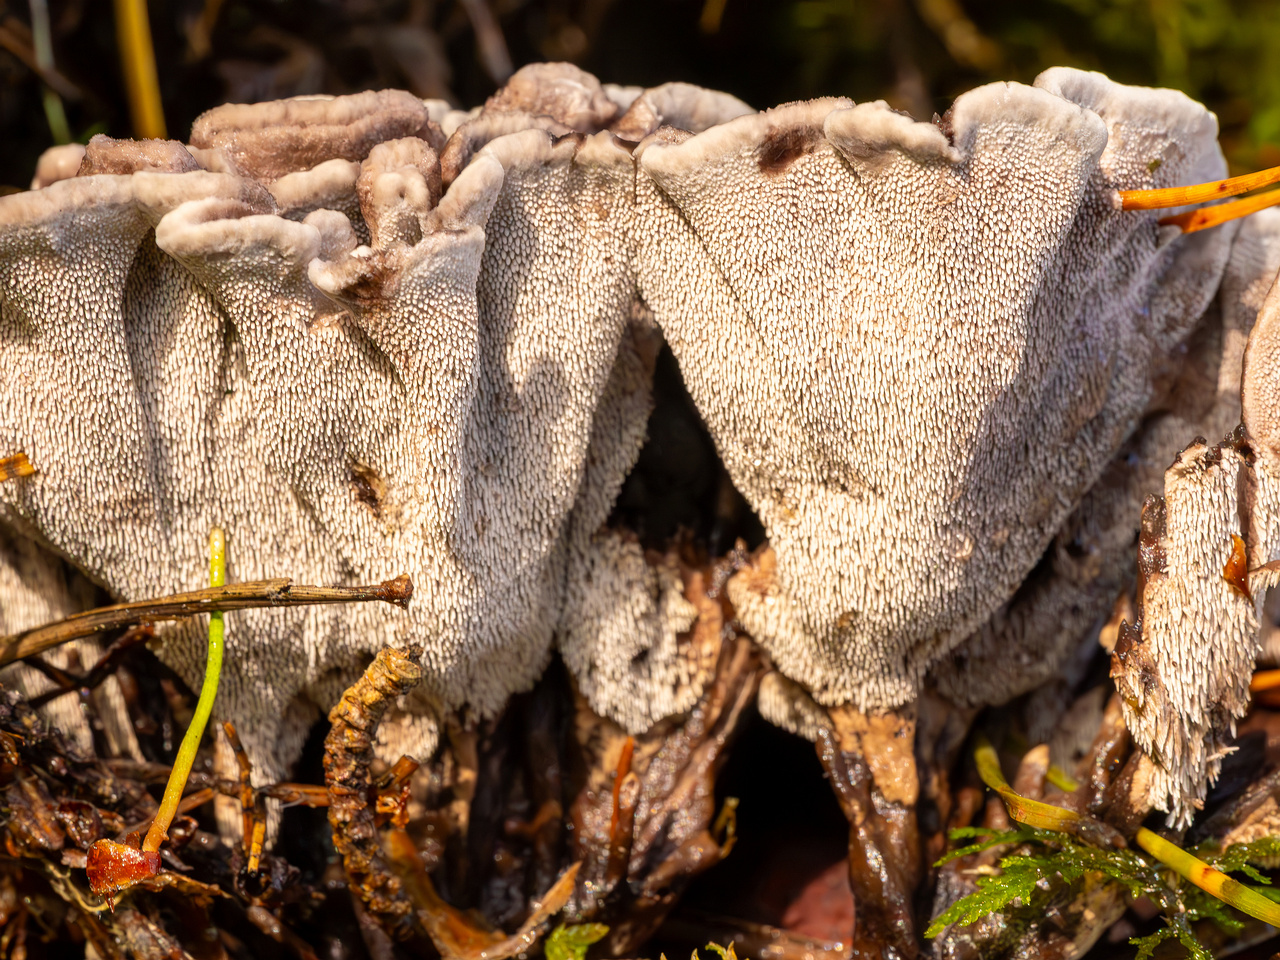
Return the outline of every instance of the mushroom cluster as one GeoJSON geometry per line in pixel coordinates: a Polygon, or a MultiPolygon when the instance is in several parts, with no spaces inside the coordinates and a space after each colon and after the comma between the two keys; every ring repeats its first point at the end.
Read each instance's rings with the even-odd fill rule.
{"type": "MultiPolygon", "coordinates": [[[[1223,437],[1236,421],[1243,344],[1280,260],[1277,218],[1187,236],[1118,206],[1115,191],[1213,180],[1225,171],[1212,114],[1179,93],[1118,85],[1097,74],[1054,68],[1030,86],[999,82],[962,95],[944,117],[921,123],[884,105],[828,98],[756,112],[733,97],[678,83],[647,90],[611,86],[565,64],[527,66],[480,109],[465,113],[397,91],[219,107],[196,120],[189,142],[95,140],[46,154],[32,191],[0,198],[0,455],[25,451],[37,474],[0,485],[0,630],[11,632],[88,603],[77,575],[127,601],[175,592],[200,583],[206,529],[228,531],[230,580],[287,575],[305,583],[348,584],[411,574],[417,593],[408,613],[366,605],[237,614],[218,710],[236,724],[261,778],[284,776],[312,723],[385,645],[422,647],[423,683],[385,732],[387,754],[430,754],[446,716],[489,717],[543,672],[555,648],[595,712],[635,734],[692,706],[713,672],[679,570],[607,520],[645,439],[656,351],[665,338],[731,479],[760,517],[769,541],[726,584],[738,620],[771,659],[759,703],[768,719],[811,736],[841,710],[868,715],[904,709],[925,686],[963,707],[1001,702],[1047,681],[1106,617],[1129,579],[1142,499],[1191,436],[1223,437]]],[[[1187,701],[1155,736],[1184,746],[1159,760],[1172,778],[1152,795],[1179,814],[1202,795],[1219,734],[1187,701]]],[[[204,639],[188,626],[167,632],[159,655],[194,686],[203,669],[204,639]]],[[[1215,669],[1165,672],[1171,696],[1212,696],[1215,669]]],[[[1254,651],[1233,626],[1229,679],[1238,689],[1254,651]]],[[[1226,491],[1248,457],[1218,453],[1207,467],[1226,491]]],[[[1271,372],[1266,343],[1250,352],[1255,381],[1271,372]]],[[[1227,638],[1213,611],[1205,606],[1203,631],[1227,638]]],[[[1178,655],[1150,640],[1156,661],[1178,655]]]]}

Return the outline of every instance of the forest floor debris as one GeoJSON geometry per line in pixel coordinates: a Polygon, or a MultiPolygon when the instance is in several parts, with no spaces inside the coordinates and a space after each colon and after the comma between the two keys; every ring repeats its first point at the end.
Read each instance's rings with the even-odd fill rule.
{"type": "MultiPolygon", "coordinates": [[[[207,737],[162,851],[162,870],[110,908],[89,891],[83,870],[93,843],[142,831],[151,820],[192,696],[169,676],[169,696],[128,698],[148,759],[111,757],[100,734],[92,756],[79,749],[10,690],[0,696],[0,785],[6,856],[0,866],[0,956],[49,956],[70,943],[87,943],[98,957],[247,957],[282,948],[299,958],[440,956],[486,960],[548,948],[547,931],[591,956],[648,955],[716,942],[734,945],[740,956],[787,960],[835,960],[860,955],[840,814],[830,824],[820,854],[789,881],[758,865],[771,844],[799,865],[807,858],[778,819],[761,823],[754,808],[772,802],[754,790],[776,755],[763,748],[752,702],[765,662],[714,591],[723,578],[685,558],[684,577],[718,627],[694,632],[715,665],[713,681],[692,712],[633,738],[593,714],[559,668],[497,718],[470,726],[454,721],[437,757],[387,766],[372,757],[377,722],[417,678],[411,652],[385,651],[343,699],[304,760],[298,781],[256,786],[235,728],[221,729],[239,762],[237,780],[213,777],[207,737]],[[211,799],[231,797],[242,812],[241,840],[231,844],[215,835],[211,799]],[[718,782],[730,742],[745,735],[741,750],[753,754],[718,782]],[[265,843],[269,802],[283,809],[275,846],[265,843]],[[767,895],[758,883],[775,874],[786,889],[767,895]]],[[[1015,770],[1007,802],[983,791],[972,748],[952,749],[905,842],[921,849],[919,883],[904,882],[902,909],[923,929],[933,920],[935,957],[967,957],[1133,956],[1137,948],[1165,957],[1176,940],[1201,958],[1245,947],[1261,958],[1271,929],[1212,900],[1121,844],[1150,818],[1138,798],[1143,759],[1130,742],[1102,656],[1071,697],[1020,700],[977,717],[973,734],[1003,746],[979,754],[1015,770]],[[1077,837],[1017,826],[1008,817],[1035,803],[1065,807],[1093,828],[1077,837]],[[1049,702],[1057,719],[1053,748],[1026,740],[1049,702]],[[1065,726],[1092,729],[1091,743],[1063,754],[1065,726]]],[[[1182,841],[1193,853],[1261,890],[1280,857],[1280,713],[1270,704],[1268,675],[1260,673],[1254,704],[1215,795],[1182,841]]],[[[144,646],[152,631],[132,625],[84,675],[55,677],[66,696],[118,673],[129,691],[166,674],[144,646]]],[[[767,735],[788,751],[808,754],[812,780],[787,779],[799,816],[819,791],[839,811],[813,746],[777,730],[767,735]]],[[[870,800],[864,819],[881,815],[870,800]]]]}

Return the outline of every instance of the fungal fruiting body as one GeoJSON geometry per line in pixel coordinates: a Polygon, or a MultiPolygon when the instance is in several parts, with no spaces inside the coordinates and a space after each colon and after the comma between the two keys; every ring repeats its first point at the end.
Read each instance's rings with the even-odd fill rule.
{"type": "MultiPolygon", "coordinates": [[[[1123,584],[1141,499],[1189,435],[1223,435],[1234,422],[1241,350],[1257,309],[1256,284],[1280,259],[1274,223],[1181,236],[1149,214],[1121,211],[1115,191],[1212,180],[1225,172],[1212,115],[1179,93],[1116,85],[1097,74],[1051,69],[1032,86],[996,83],[964,94],[937,123],[915,122],[882,104],[823,99],[756,113],[733,97],[677,83],[645,91],[611,86],[565,64],[526,67],[480,110],[464,113],[396,91],[218,108],[196,121],[191,144],[98,140],[48,156],[34,190],[0,200],[0,454],[23,450],[38,472],[0,485],[2,629],[29,627],[38,584],[18,567],[68,561],[123,600],[172,593],[200,580],[204,530],[226,528],[235,581],[284,574],[316,584],[374,582],[408,572],[419,591],[407,615],[367,606],[242,613],[218,711],[235,723],[261,777],[283,775],[309,728],[383,646],[422,647],[422,682],[380,735],[385,756],[431,753],[444,715],[490,716],[540,675],[556,645],[593,710],[635,734],[692,705],[714,668],[716,652],[688,640],[698,617],[676,564],[656,561],[606,519],[644,438],[655,350],[665,337],[729,474],[763,522],[769,543],[726,587],[741,622],[780,672],[760,700],[770,718],[812,735],[833,710],[876,711],[910,704],[924,681],[958,704],[994,703],[1046,680],[1106,611],[1123,584]]],[[[195,628],[169,630],[160,654],[194,684],[205,648],[195,628]]],[[[1176,790],[1202,790],[1206,765],[1176,790]]]]}

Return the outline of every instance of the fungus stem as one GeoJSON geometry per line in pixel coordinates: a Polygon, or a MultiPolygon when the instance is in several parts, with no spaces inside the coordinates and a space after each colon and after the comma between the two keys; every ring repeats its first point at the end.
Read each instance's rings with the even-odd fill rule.
{"type": "MultiPolygon", "coordinates": [[[[1158,861],[1204,891],[1246,914],[1269,924],[1280,927],[1280,906],[1249,887],[1235,880],[1173,843],[1143,827],[1138,829],[1135,840],[1140,847],[1158,861]]],[[[1003,776],[995,750],[986,738],[981,738],[975,751],[975,759],[980,777],[988,787],[1000,794],[1005,801],[1012,819],[1030,826],[1053,831],[1075,833],[1080,823],[1089,819],[1074,811],[1024,797],[1014,791],[1003,776]]]]}
{"type": "Polygon", "coordinates": [[[146,0],[115,0],[117,35],[135,135],[142,138],[166,138],[166,129],[160,96],[154,51],[148,17],[146,0]]]}
{"type": "Polygon", "coordinates": [[[1280,182],[1280,166],[1228,179],[1190,186],[1148,190],[1119,191],[1123,210],[1137,210],[1160,209],[1187,205],[1239,195],[1261,187],[1280,182]]]}
{"type": "MultiPolygon", "coordinates": [[[[216,697],[222,662],[224,634],[223,612],[214,610],[210,615],[208,638],[208,654],[204,681],[191,723],[187,730],[172,768],[159,809],[147,833],[142,845],[143,852],[157,852],[167,836],[167,831],[176,813],[216,697]]],[[[225,537],[221,528],[214,528],[210,535],[210,587],[224,586],[225,581],[225,537]]]]}

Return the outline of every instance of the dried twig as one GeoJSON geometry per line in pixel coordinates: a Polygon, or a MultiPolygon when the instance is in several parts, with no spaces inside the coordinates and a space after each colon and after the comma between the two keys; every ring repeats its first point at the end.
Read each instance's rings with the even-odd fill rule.
{"type": "MultiPolygon", "coordinates": [[[[267,786],[252,788],[256,794],[269,799],[277,800],[286,805],[303,805],[315,808],[327,807],[329,803],[328,789],[321,785],[290,782],[278,782],[267,786]]],[[[116,776],[149,784],[159,784],[168,781],[172,767],[166,764],[126,759],[108,759],[103,761],[104,766],[116,776]]],[[[188,788],[198,790],[211,789],[221,794],[238,800],[241,796],[241,782],[219,778],[194,770],[188,780],[188,788]]]]}
{"type": "Polygon", "coordinates": [[[233,723],[226,721],[223,725],[223,732],[235,756],[239,773],[237,797],[240,801],[242,813],[242,841],[249,874],[257,874],[265,836],[266,812],[261,793],[253,788],[251,782],[251,764],[233,723]]]}
{"type": "Polygon", "coordinates": [[[383,649],[359,680],[347,690],[329,716],[332,726],[325,743],[324,769],[330,797],[329,817],[336,849],[341,856],[352,887],[369,911],[393,938],[403,940],[412,935],[414,924],[414,907],[385,861],[369,795],[372,784],[370,769],[373,759],[373,740],[385,710],[421,681],[420,649],[401,650],[383,649]]]}
{"type": "Polygon", "coordinates": [[[91,691],[97,688],[107,677],[112,676],[124,654],[135,646],[146,642],[154,637],[154,627],[150,624],[143,624],[129,629],[109,646],[96,663],[81,677],[44,663],[37,657],[30,659],[30,665],[38,669],[60,686],[32,698],[28,701],[33,708],[38,708],[68,693],[84,690],[91,691]]]}
{"type": "Polygon", "coordinates": [[[331,587],[296,585],[288,578],[249,582],[199,590],[162,598],[99,608],[0,639],[0,666],[25,658],[69,641],[99,634],[105,631],[146,622],[178,620],[220,610],[283,607],[381,600],[405,607],[412,595],[412,583],[406,575],[373,586],[331,587]]]}

